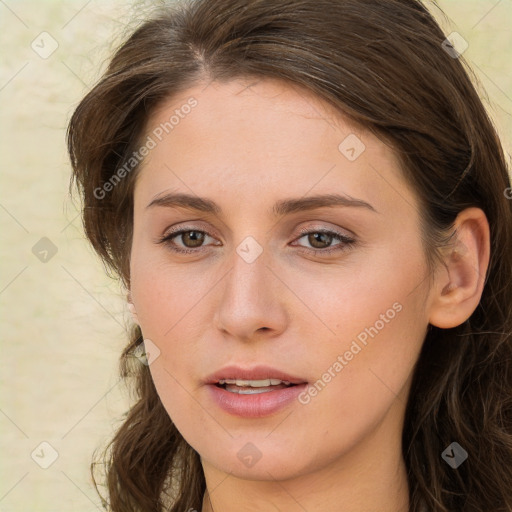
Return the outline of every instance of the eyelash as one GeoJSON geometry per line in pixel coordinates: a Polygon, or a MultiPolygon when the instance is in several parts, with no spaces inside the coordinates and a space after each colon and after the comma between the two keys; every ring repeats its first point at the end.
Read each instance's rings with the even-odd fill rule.
{"type": "MultiPolygon", "coordinates": [[[[311,249],[301,246],[301,249],[316,255],[329,255],[335,252],[344,252],[348,250],[354,245],[356,241],[344,234],[335,231],[324,229],[310,229],[303,228],[299,231],[301,236],[295,240],[302,238],[306,235],[319,233],[329,235],[334,239],[343,243],[323,249],[311,249]]],[[[172,251],[183,254],[189,254],[196,253],[204,249],[204,247],[200,247],[196,249],[184,249],[177,246],[172,240],[182,234],[190,232],[195,232],[204,234],[213,238],[208,232],[188,227],[187,227],[171,232],[156,240],[158,244],[163,244],[169,247],[172,251]]]]}

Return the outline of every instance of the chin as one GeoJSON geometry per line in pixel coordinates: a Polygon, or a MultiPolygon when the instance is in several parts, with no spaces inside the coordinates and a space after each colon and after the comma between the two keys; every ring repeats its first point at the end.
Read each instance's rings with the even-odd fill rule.
{"type": "MultiPolygon", "coordinates": [[[[209,454],[202,457],[202,461],[207,460],[210,465],[225,473],[241,479],[262,481],[275,480],[287,480],[304,475],[317,468],[318,462],[310,459],[298,459],[296,450],[285,450],[282,445],[273,445],[268,442],[250,442],[251,435],[232,443],[237,447],[229,450],[219,445],[219,451],[212,453],[209,446],[209,454]]],[[[300,452],[308,453],[307,446],[300,452]]]]}

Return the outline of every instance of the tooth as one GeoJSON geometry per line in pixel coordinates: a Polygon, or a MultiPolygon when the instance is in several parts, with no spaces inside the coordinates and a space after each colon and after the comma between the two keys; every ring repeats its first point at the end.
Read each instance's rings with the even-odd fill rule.
{"type": "Polygon", "coordinates": [[[271,380],[269,379],[265,379],[263,380],[255,380],[249,381],[252,388],[253,387],[267,387],[271,385],[271,380]]]}
{"type": "Polygon", "coordinates": [[[260,389],[256,387],[254,388],[248,387],[248,388],[241,390],[238,391],[239,394],[257,394],[267,392],[266,390],[260,389]]]}
{"type": "Polygon", "coordinates": [[[256,388],[274,386],[280,385],[281,384],[288,385],[292,384],[288,381],[284,381],[277,379],[270,378],[268,379],[253,380],[233,379],[222,379],[217,382],[221,385],[235,385],[239,387],[249,387],[256,388]]]}

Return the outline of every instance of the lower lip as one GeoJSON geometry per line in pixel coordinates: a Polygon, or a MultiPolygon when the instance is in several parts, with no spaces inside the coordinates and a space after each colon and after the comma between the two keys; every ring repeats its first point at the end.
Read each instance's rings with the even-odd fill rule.
{"type": "Polygon", "coordinates": [[[212,384],[207,386],[209,389],[213,399],[221,409],[230,414],[241,417],[250,418],[258,418],[270,415],[284,408],[292,402],[297,399],[301,392],[306,389],[308,383],[303,383],[278,390],[254,394],[240,394],[227,391],[222,388],[212,384]]]}

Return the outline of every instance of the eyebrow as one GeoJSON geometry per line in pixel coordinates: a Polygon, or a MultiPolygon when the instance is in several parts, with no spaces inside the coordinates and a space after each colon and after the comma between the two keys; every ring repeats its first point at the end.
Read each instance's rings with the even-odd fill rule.
{"type": "MultiPolygon", "coordinates": [[[[350,207],[363,208],[378,213],[376,209],[370,204],[362,200],[347,195],[335,194],[324,194],[306,197],[286,199],[277,201],[272,208],[272,212],[275,217],[279,217],[298,212],[326,207],[350,207]]],[[[147,206],[146,209],[157,206],[164,207],[179,207],[218,215],[222,214],[222,209],[218,204],[209,199],[183,193],[169,193],[155,197],[147,206]]]]}

